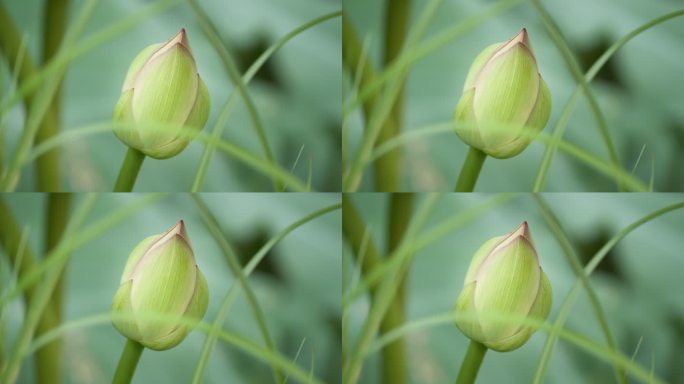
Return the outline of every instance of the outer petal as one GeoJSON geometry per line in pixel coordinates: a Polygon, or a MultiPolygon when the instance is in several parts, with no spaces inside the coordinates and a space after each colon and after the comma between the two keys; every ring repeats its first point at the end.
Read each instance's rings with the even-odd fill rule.
{"type": "Polygon", "coordinates": [[[129,67],[122,89],[122,92],[133,88],[133,84],[140,70],[143,66],[150,58],[153,54],[162,44],[153,44],[143,49],[134,59],[129,67]]]}
{"type": "MultiPolygon", "coordinates": [[[[552,102],[550,92],[546,83],[541,76],[539,76],[540,90],[535,106],[532,111],[526,125],[535,135],[542,131],[549,119],[551,110],[552,102]]],[[[527,140],[531,141],[534,137],[527,140]]]]}
{"type": "Polygon", "coordinates": [[[463,93],[457,104],[454,114],[454,119],[457,124],[454,125],[455,132],[465,143],[473,147],[481,149],[483,145],[481,137],[474,114],[473,106],[473,102],[475,91],[474,89],[469,89],[463,93]]]}
{"type": "MultiPolygon", "coordinates": [[[[549,281],[545,273],[540,269],[541,280],[539,292],[530,312],[529,317],[541,320],[545,320],[549,313],[552,301],[552,289],[549,281]]],[[[500,340],[488,341],[485,345],[489,348],[500,352],[504,352],[516,349],[526,343],[535,331],[534,327],[528,326],[522,326],[518,332],[511,336],[500,340]]]]}
{"type": "MultiPolygon", "coordinates": [[[[199,321],[203,316],[206,311],[208,303],[208,290],[206,280],[197,267],[197,275],[195,291],[188,308],[183,316],[197,319],[199,321]]],[[[152,340],[145,340],[143,344],[147,347],[156,350],[163,350],[171,348],[177,345],[186,337],[190,330],[190,327],[186,325],[179,325],[168,334],[159,338],[152,340]]]]}
{"type": "Polygon", "coordinates": [[[510,124],[523,126],[529,117],[536,101],[539,90],[539,79],[536,62],[530,51],[522,44],[517,44],[505,53],[488,62],[476,82],[473,107],[484,141],[488,148],[495,148],[502,144],[509,142],[518,135],[516,130],[503,130],[491,125],[498,124],[510,124]]]}
{"type": "Polygon", "coordinates": [[[516,333],[511,336],[498,340],[492,341],[488,341],[484,343],[487,347],[493,350],[500,352],[505,352],[513,350],[518,348],[525,344],[531,336],[533,332],[531,327],[526,326],[522,326],[516,333]]]}
{"type": "Polygon", "coordinates": [[[488,61],[494,54],[504,43],[496,43],[487,47],[478,54],[471,65],[464,84],[463,90],[464,92],[474,87],[475,80],[482,70],[488,61]]]}
{"type": "Polygon", "coordinates": [[[488,240],[476,251],[472,258],[466,275],[464,285],[474,281],[478,270],[485,258],[504,237],[505,236],[499,236],[488,240]]]}
{"type": "Polygon", "coordinates": [[[142,340],[141,343],[146,347],[151,349],[160,351],[169,349],[174,347],[184,340],[187,334],[187,328],[184,326],[177,326],[169,333],[155,339],[150,339],[142,340]]]}
{"type": "Polygon", "coordinates": [[[206,280],[201,271],[196,267],[197,276],[194,294],[184,315],[194,319],[201,320],[206,312],[208,304],[208,288],[206,280]]]}
{"type": "Polygon", "coordinates": [[[132,273],[135,267],[145,253],[153,243],[159,235],[154,235],[146,238],[136,245],[136,246],[130,254],[128,258],[125,266],[122,275],[120,283],[122,284],[132,279],[132,273]]]}
{"type": "Polygon", "coordinates": [[[545,81],[539,76],[540,88],[540,92],[537,101],[525,126],[526,134],[521,134],[513,140],[498,147],[490,149],[488,154],[496,158],[503,159],[515,156],[524,150],[544,128],[550,116],[551,106],[551,96],[545,81]]]}
{"type": "Polygon", "coordinates": [[[208,118],[210,109],[210,101],[208,91],[204,82],[197,74],[199,85],[197,100],[190,113],[184,127],[186,134],[179,134],[173,138],[168,142],[147,150],[146,154],[154,158],[161,159],[169,158],[178,154],[184,150],[193,138],[192,135],[188,136],[187,134],[195,130],[199,131],[203,128],[208,118]]]}
{"type": "MultiPolygon", "coordinates": [[[[478,271],[476,278],[477,282],[474,299],[474,305],[479,313],[509,313],[523,316],[527,315],[535,300],[539,289],[540,271],[535,250],[526,238],[520,237],[515,241],[511,242],[506,248],[501,249],[488,257],[478,271]]],[[[486,340],[498,340],[509,336],[517,332],[519,325],[494,321],[484,319],[480,321],[486,340]]]]}
{"type": "Polygon", "coordinates": [[[544,320],[547,318],[551,308],[552,302],[552,288],[547,276],[544,272],[540,266],[540,272],[541,278],[539,291],[537,295],[536,299],[533,305],[530,310],[529,317],[537,318],[539,320],[544,320]]]}
{"type": "Polygon", "coordinates": [[[127,123],[126,125],[115,125],[113,129],[114,133],[124,144],[140,150],[142,149],[142,144],[140,140],[140,135],[132,115],[132,108],[133,90],[129,89],[122,93],[113,111],[113,121],[127,123]]]}
{"type": "Polygon", "coordinates": [[[146,63],[134,84],[135,91],[133,95],[132,108],[134,119],[139,122],[149,122],[173,124],[177,124],[179,128],[159,129],[141,129],[142,142],[147,143],[147,148],[153,148],[156,143],[166,143],[172,140],[186,120],[195,103],[198,89],[198,82],[196,74],[194,60],[188,50],[180,44],[176,44],[172,49],[146,63]]]}
{"type": "MultiPolygon", "coordinates": [[[[137,311],[146,311],[171,314],[178,316],[184,313],[194,292],[196,275],[195,270],[196,268],[192,252],[187,243],[181,236],[177,235],[164,246],[146,254],[144,260],[136,266],[131,295],[132,307],[137,311]]],[[[139,321],[140,330],[144,340],[153,340],[170,333],[176,326],[166,323],[151,321],[139,321]]]]}
{"type": "MultiPolygon", "coordinates": [[[[130,298],[132,282],[128,281],[121,285],[114,296],[112,303],[112,311],[118,313],[127,313],[134,314],[130,298]]],[[[123,335],[134,340],[139,341],[141,340],[141,334],[135,319],[127,320],[114,318],[112,322],[115,328],[123,335]]]]}
{"type": "MultiPolygon", "coordinates": [[[[473,301],[476,283],[472,282],[464,286],[456,301],[455,308],[456,313],[472,312],[476,311],[473,301]]],[[[479,342],[484,342],[484,335],[477,319],[464,319],[462,320],[457,320],[456,323],[457,327],[468,337],[479,342]]]]}

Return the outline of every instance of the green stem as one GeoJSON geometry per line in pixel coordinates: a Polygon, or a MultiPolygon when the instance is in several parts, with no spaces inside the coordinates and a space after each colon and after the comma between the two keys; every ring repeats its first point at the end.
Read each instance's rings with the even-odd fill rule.
{"type": "MultiPolygon", "coordinates": [[[[410,0],[388,0],[386,4],[384,66],[388,67],[400,54],[406,38],[408,21],[410,14],[410,0]]],[[[399,190],[400,186],[401,152],[398,148],[381,156],[375,163],[375,186],[378,191],[390,192],[399,190]]],[[[401,132],[404,85],[402,81],[389,115],[382,127],[375,145],[376,147],[397,136],[401,132]]]]}
{"type": "MultiPolygon", "coordinates": [[[[48,62],[57,53],[66,29],[69,10],[69,0],[47,0],[43,16],[43,63],[48,62]]],[[[37,160],[38,189],[42,191],[55,192],[60,191],[60,166],[58,149],[53,149],[40,156],[37,160]]],[[[38,145],[59,133],[60,129],[61,91],[62,85],[60,80],[45,118],[34,138],[34,145],[38,145]]]]}
{"type": "Polygon", "coordinates": [[[487,351],[487,347],[478,342],[471,340],[467,352],[460,369],[459,374],[456,380],[456,384],[470,384],[474,383],[483,360],[487,351]]]}
{"type": "MultiPolygon", "coordinates": [[[[410,221],[412,215],[413,195],[406,193],[391,194],[388,227],[388,254],[392,254],[400,245],[410,221]]],[[[383,348],[383,383],[403,384],[407,382],[405,346],[404,340],[400,338],[383,348]]],[[[402,275],[400,279],[395,298],[389,307],[380,325],[380,335],[385,334],[405,324],[406,276],[402,275]]]]}
{"type": "MultiPolygon", "coordinates": [[[[46,254],[53,250],[59,243],[61,239],[68,222],[71,198],[71,195],[66,193],[53,193],[48,195],[47,217],[45,234],[46,254]]],[[[41,348],[36,354],[36,365],[38,381],[36,382],[45,384],[59,383],[60,371],[61,344],[59,339],[56,339],[41,348]]],[[[67,269],[63,269],[59,277],[50,301],[53,313],[51,323],[54,327],[58,326],[62,320],[62,308],[65,274],[67,269]]],[[[40,336],[45,330],[39,328],[35,336],[40,336]]]]}
{"type": "Polygon", "coordinates": [[[473,192],[474,188],[487,155],[483,152],[475,148],[470,147],[455,188],[455,192],[473,192]]]}
{"type": "Polygon", "coordinates": [[[129,384],[131,381],[136,369],[139,360],[144,348],[141,344],[128,338],[118,364],[112,384],[129,384]]]}
{"type": "Polygon", "coordinates": [[[131,192],[134,186],[137,177],[145,157],[143,153],[135,149],[129,147],[122,165],[114,188],[114,192],[131,192]]]}

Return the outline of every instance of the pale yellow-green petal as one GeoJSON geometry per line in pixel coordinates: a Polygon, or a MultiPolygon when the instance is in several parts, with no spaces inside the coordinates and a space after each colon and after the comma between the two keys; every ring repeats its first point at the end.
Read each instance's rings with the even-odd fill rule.
{"type": "MultiPolygon", "coordinates": [[[[551,94],[546,83],[540,75],[539,78],[540,87],[539,92],[539,96],[529,118],[526,123],[526,126],[530,127],[533,135],[535,135],[542,131],[548,122],[550,116],[552,104],[551,94]]],[[[530,141],[535,137],[531,137],[530,141]]]]}
{"type": "Polygon", "coordinates": [[[202,272],[196,266],[196,272],[197,274],[195,291],[193,296],[190,301],[190,304],[186,310],[185,316],[194,319],[201,320],[206,312],[208,304],[208,300],[209,296],[207,282],[202,272]]]}
{"type": "MultiPolygon", "coordinates": [[[[534,249],[526,239],[520,237],[498,252],[488,257],[485,263],[479,268],[476,278],[477,283],[474,298],[474,304],[479,314],[491,313],[495,314],[514,314],[520,316],[527,315],[535,299],[539,288],[540,272],[536,254],[534,249]]],[[[485,336],[488,340],[498,340],[514,334],[520,325],[484,319],[479,322],[485,336]]]]}
{"type": "Polygon", "coordinates": [[[541,321],[546,320],[550,311],[552,303],[553,297],[552,288],[547,276],[540,267],[540,272],[541,278],[539,291],[537,295],[536,299],[533,305],[530,310],[529,316],[536,319],[541,321]]]}
{"type": "Polygon", "coordinates": [[[133,60],[129,68],[125,78],[124,83],[122,87],[122,91],[125,91],[129,89],[133,88],[133,84],[137,75],[142,67],[158,48],[161,47],[161,44],[153,44],[143,49],[133,60]]]}
{"type": "MultiPolygon", "coordinates": [[[[208,303],[208,289],[206,281],[201,272],[196,268],[197,277],[195,291],[188,307],[184,314],[185,320],[192,319],[201,320],[206,311],[208,303]]],[[[155,339],[145,340],[143,344],[150,349],[159,350],[165,350],[173,347],[179,344],[187,335],[191,331],[191,326],[183,324],[176,327],[168,334],[155,339]]]]}
{"type": "Polygon", "coordinates": [[[174,347],[184,340],[188,332],[187,327],[182,325],[179,325],[172,329],[169,333],[154,339],[146,339],[141,342],[145,347],[151,349],[159,351],[166,350],[174,347]]]}
{"type": "Polygon", "coordinates": [[[151,157],[158,159],[165,159],[175,156],[184,150],[194,137],[194,133],[202,129],[207,121],[209,113],[210,103],[208,91],[204,82],[198,76],[199,86],[197,100],[189,115],[184,127],[184,134],[178,134],[169,141],[163,143],[159,143],[153,147],[146,148],[146,154],[151,157]]]}
{"type": "Polygon", "coordinates": [[[204,126],[209,116],[210,108],[210,99],[207,87],[203,80],[198,76],[199,89],[195,103],[185,123],[186,125],[196,130],[201,130],[204,126]]]}
{"type": "Polygon", "coordinates": [[[149,148],[158,143],[165,143],[171,141],[185,122],[194,105],[197,96],[198,82],[194,66],[194,60],[186,48],[178,44],[164,54],[148,62],[142,70],[135,83],[132,105],[134,118],[138,122],[168,123],[171,127],[164,129],[141,129],[141,140],[149,148]]]}
{"type": "Polygon", "coordinates": [[[544,128],[550,116],[551,106],[551,99],[549,90],[544,80],[539,76],[540,86],[540,90],[538,99],[524,128],[525,131],[520,133],[516,138],[509,142],[490,149],[488,154],[493,157],[503,159],[515,156],[524,150],[544,128]]]}
{"type": "Polygon", "coordinates": [[[125,123],[120,125],[116,124],[114,125],[113,130],[114,134],[125,144],[136,149],[141,149],[142,145],[140,141],[140,135],[138,131],[132,115],[132,109],[133,89],[128,90],[123,92],[114,108],[113,115],[114,122],[125,123]]]}
{"type": "Polygon", "coordinates": [[[473,109],[473,101],[475,90],[471,89],[464,92],[456,106],[454,113],[454,129],[456,133],[461,139],[463,141],[470,146],[480,149],[482,148],[482,141],[474,114],[473,109]]]}
{"type": "Polygon", "coordinates": [[[467,271],[464,284],[467,284],[471,282],[475,281],[475,277],[478,269],[482,263],[485,258],[489,253],[505,236],[498,236],[488,240],[476,251],[471,260],[471,262],[467,271]]]}
{"type": "Polygon", "coordinates": [[[521,326],[517,332],[512,335],[502,339],[498,340],[491,340],[484,343],[487,347],[493,350],[500,352],[507,352],[518,348],[525,344],[532,334],[532,328],[528,326],[521,326]]]}
{"type": "MultiPolygon", "coordinates": [[[[162,247],[148,253],[136,269],[131,295],[134,310],[143,312],[147,311],[173,315],[183,315],[194,292],[196,275],[194,259],[192,251],[184,240],[179,236],[175,236],[162,247]]],[[[155,339],[170,333],[176,326],[154,321],[139,321],[140,332],[145,340],[155,339]]]]}
{"type": "Polygon", "coordinates": [[[490,45],[481,51],[476,57],[470,67],[464,83],[463,92],[473,88],[476,78],[483,68],[488,60],[490,59],[497,49],[501,47],[502,43],[497,43],[490,45]]]}
{"type": "Polygon", "coordinates": [[[122,284],[132,278],[132,273],[134,268],[145,252],[159,235],[154,235],[148,237],[144,239],[137,245],[130,254],[125,265],[122,275],[120,283],[122,284]]]}
{"type": "Polygon", "coordinates": [[[141,335],[135,320],[130,298],[132,282],[128,281],[119,287],[113,299],[111,308],[114,313],[121,314],[125,316],[131,316],[134,318],[113,318],[112,322],[115,328],[123,335],[134,340],[139,341],[141,340],[141,335]]]}
{"type": "Polygon", "coordinates": [[[455,303],[455,313],[458,314],[468,313],[470,317],[465,317],[462,319],[456,319],[456,325],[464,335],[472,339],[480,342],[484,341],[482,330],[478,322],[476,310],[473,303],[476,282],[465,284],[455,303]]]}
{"type": "Polygon", "coordinates": [[[473,103],[474,113],[479,125],[483,141],[488,148],[495,148],[500,145],[509,142],[517,136],[516,126],[522,127],[528,119],[536,101],[539,88],[539,79],[536,62],[530,51],[523,44],[518,44],[503,54],[488,62],[477,81],[473,103]],[[503,129],[495,125],[510,125],[514,129],[503,129]]]}

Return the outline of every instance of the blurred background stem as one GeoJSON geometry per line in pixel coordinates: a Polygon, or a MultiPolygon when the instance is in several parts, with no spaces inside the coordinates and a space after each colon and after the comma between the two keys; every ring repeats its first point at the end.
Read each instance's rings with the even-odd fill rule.
{"type": "MultiPolygon", "coordinates": [[[[67,193],[52,193],[47,196],[47,218],[45,230],[45,253],[46,255],[56,247],[61,240],[69,219],[69,214],[71,202],[71,194],[67,193]]],[[[60,383],[60,368],[61,344],[60,339],[56,339],[40,349],[36,354],[37,360],[38,383],[43,384],[60,383]]],[[[53,326],[58,326],[62,321],[64,286],[66,267],[62,271],[58,279],[50,301],[53,313],[53,326]]]]}
{"type": "MultiPolygon", "coordinates": [[[[390,65],[399,54],[404,44],[407,33],[407,27],[410,14],[410,0],[387,0],[385,12],[385,40],[383,62],[385,69],[390,65]]],[[[400,187],[401,173],[401,153],[400,149],[394,149],[380,157],[375,163],[375,183],[377,191],[388,192],[398,191],[400,187]]],[[[378,146],[400,134],[402,128],[404,84],[402,83],[389,115],[382,127],[375,145],[378,146]]]]}
{"type": "MultiPolygon", "coordinates": [[[[390,195],[388,225],[388,241],[387,254],[392,254],[399,246],[403,238],[411,218],[413,203],[413,195],[408,193],[396,193],[390,195]]],[[[407,369],[405,345],[404,339],[400,338],[384,347],[383,352],[383,383],[403,384],[407,382],[407,369]]],[[[406,275],[400,277],[396,296],[389,307],[381,324],[380,329],[381,334],[385,334],[403,325],[405,321],[406,299],[406,275]]]]}
{"type": "MultiPolygon", "coordinates": [[[[380,252],[371,237],[371,231],[366,225],[350,198],[345,194],[342,199],[343,211],[343,234],[351,246],[357,262],[360,266],[363,275],[367,275],[381,264],[383,260],[380,252]]],[[[410,221],[413,202],[413,194],[392,194],[389,202],[388,223],[388,254],[394,251],[400,244],[410,221]]],[[[382,351],[383,371],[382,369],[383,383],[402,384],[407,382],[405,347],[403,340],[399,339],[384,347],[382,351]]],[[[397,295],[390,305],[380,324],[380,333],[384,334],[404,324],[405,320],[405,288],[404,279],[402,275],[397,295]]],[[[372,306],[377,299],[377,286],[370,287],[372,306]]]]}
{"type": "MultiPolygon", "coordinates": [[[[35,263],[35,258],[31,250],[22,242],[22,231],[4,200],[0,199],[0,241],[10,262],[9,265],[13,267],[19,280],[31,270],[35,263]]],[[[54,342],[44,346],[36,352],[37,383],[59,383],[59,377],[58,369],[59,355],[58,343],[54,342]]],[[[58,323],[54,302],[46,306],[39,320],[36,328],[35,335],[40,335],[54,328],[58,323]]],[[[25,307],[29,308],[36,293],[36,284],[27,287],[23,292],[25,307]]]]}
{"type": "Polygon", "coordinates": [[[455,188],[455,192],[473,192],[474,188],[487,155],[483,152],[470,146],[467,156],[460,173],[455,188]]]}
{"type": "Polygon", "coordinates": [[[129,147],[119,172],[114,188],[114,192],[131,192],[133,188],[143,162],[146,156],[141,152],[133,148],[129,147]]]}
{"type": "MultiPolygon", "coordinates": [[[[69,0],[46,0],[43,16],[43,42],[42,57],[44,65],[56,54],[60,46],[66,29],[69,10],[69,0]]],[[[46,152],[37,159],[37,173],[38,191],[57,192],[61,190],[60,179],[60,172],[59,149],[55,148],[46,152]]],[[[46,117],[38,130],[34,139],[34,145],[38,145],[59,133],[61,124],[61,103],[62,81],[60,81],[51,104],[48,109],[46,117]]]]}

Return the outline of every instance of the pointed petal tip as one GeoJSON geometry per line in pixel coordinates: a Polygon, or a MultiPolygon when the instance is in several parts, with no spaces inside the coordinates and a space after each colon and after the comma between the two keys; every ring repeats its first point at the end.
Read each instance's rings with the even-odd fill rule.
{"type": "Polygon", "coordinates": [[[513,39],[516,43],[522,43],[527,46],[529,47],[529,42],[527,30],[524,26],[516,35],[513,39]]]}
{"type": "Polygon", "coordinates": [[[173,45],[180,44],[184,46],[189,48],[189,43],[187,38],[187,34],[185,28],[180,28],[180,29],[177,34],[172,37],[167,44],[169,45],[173,45]]]}

